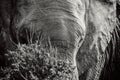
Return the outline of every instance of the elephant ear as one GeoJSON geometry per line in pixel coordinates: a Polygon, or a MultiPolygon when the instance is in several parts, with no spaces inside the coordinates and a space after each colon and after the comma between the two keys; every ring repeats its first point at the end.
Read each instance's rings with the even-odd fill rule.
{"type": "Polygon", "coordinates": [[[0,55],[3,55],[6,49],[6,43],[5,45],[6,40],[5,42],[5,37],[2,35],[4,34],[3,31],[4,33],[3,28],[5,30],[6,29],[7,31],[9,20],[8,22],[8,18],[11,16],[8,15],[9,11],[8,6],[10,5],[7,3],[10,3],[6,0],[0,0],[0,55]]]}
{"type": "Polygon", "coordinates": [[[12,10],[11,7],[11,0],[0,0],[0,17],[1,23],[3,28],[8,28],[8,27],[10,24],[11,10],[12,10]]]}
{"type": "Polygon", "coordinates": [[[10,45],[12,45],[12,43],[14,35],[15,29],[14,31],[13,21],[15,14],[15,4],[16,0],[0,0],[0,50],[4,49],[3,48],[7,49],[10,48],[10,45]],[[6,46],[8,46],[9,44],[9,47],[6,46]]]}

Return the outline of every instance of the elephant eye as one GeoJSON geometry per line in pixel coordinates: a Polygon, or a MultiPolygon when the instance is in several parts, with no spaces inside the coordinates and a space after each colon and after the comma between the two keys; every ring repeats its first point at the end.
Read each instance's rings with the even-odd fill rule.
{"type": "Polygon", "coordinates": [[[112,4],[116,1],[114,0],[99,0],[102,4],[109,5],[114,5],[112,4]]]}

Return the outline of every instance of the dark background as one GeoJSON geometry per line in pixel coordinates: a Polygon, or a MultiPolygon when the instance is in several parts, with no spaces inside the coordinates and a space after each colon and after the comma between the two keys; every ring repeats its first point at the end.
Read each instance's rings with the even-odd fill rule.
{"type": "MultiPolygon", "coordinates": [[[[107,47],[106,54],[108,52],[109,57],[108,62],[107,60],[101,75],[100,80],[120,80],[120,24],[117,28],[117,31],[118,35],[119,36],[113,35],[113,40],[111,40],[109,46],[107,47]],[[115,46],[115,48],[112,47],[115,46]]],[[[117,8],[116,12],[117,10],[117,17],[119,20],[120,22],[120,4],[117,4],[116,8],[117,8]]]]}

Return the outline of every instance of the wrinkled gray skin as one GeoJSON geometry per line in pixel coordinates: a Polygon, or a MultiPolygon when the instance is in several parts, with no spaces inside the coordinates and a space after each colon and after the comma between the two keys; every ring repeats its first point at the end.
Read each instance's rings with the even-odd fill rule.
{"type": "Polygon", "coordinates": [[[5,0],[1,1],[1,18],[4,24],[6,32],[5,36],[9,35],[12,38],[6,37],[6,40],[9,42],[7,46],[10,48],[13,46],[9,47],[12,43],[8,41],[12,40],[12,41],[16,42],[16,40],[20,40],[21,44],[23,39],[23,42],[28,38],[27,33],[36,33],[38,36],[40,31],[42,31],[43,38],[50,38],[52,45],[54,45],[58,50],[59,54],[57,54],[59,59],[72,62],[74,66],[78,66],[77,67],[74,72],[74,80],[98,80],[103,66],[104,66],[105,59],[105,55],[104,53],[107,46],[111,38],[111,33],[115,27],[115,21],[116,15],[115,10],[116,1],[114,0],[62,0],[17,0],[15,3],[13,2],[14,6],[11,6],[11,2],[14,1],[15,0],[8,0],[10,1],[5,0]],[[18,32],[19,38],[16,38],[17,32],[18,32]],[[11,9],[10,7],[12,7],[12,11],[11,9]]]}

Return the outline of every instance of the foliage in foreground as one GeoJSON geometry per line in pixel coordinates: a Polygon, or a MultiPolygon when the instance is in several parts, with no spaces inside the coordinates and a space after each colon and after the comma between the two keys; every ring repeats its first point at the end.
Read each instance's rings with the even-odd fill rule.
{"type": "Polygon", "coordinates": [[[73,71],[75,67],[74,68],[70,62],[65,62],[61,60],[59,60],[54,56],[49,55],[51,54],[55,54],[58,52],[55,49],[51,48],[47,49],[49,48],[43,48],[43,46],[39,45],[36,43],[35,44],[31,44],[27,45],[23,44],[24,45],[18,45],[18,48],[14,51],[9,51],[9,53],[7,55],[8,59],[11,63],[11,65],[9,67],[3,68],[0,69],[0,80],[72,80],[73,74],[74,74],[73,71]]]}

